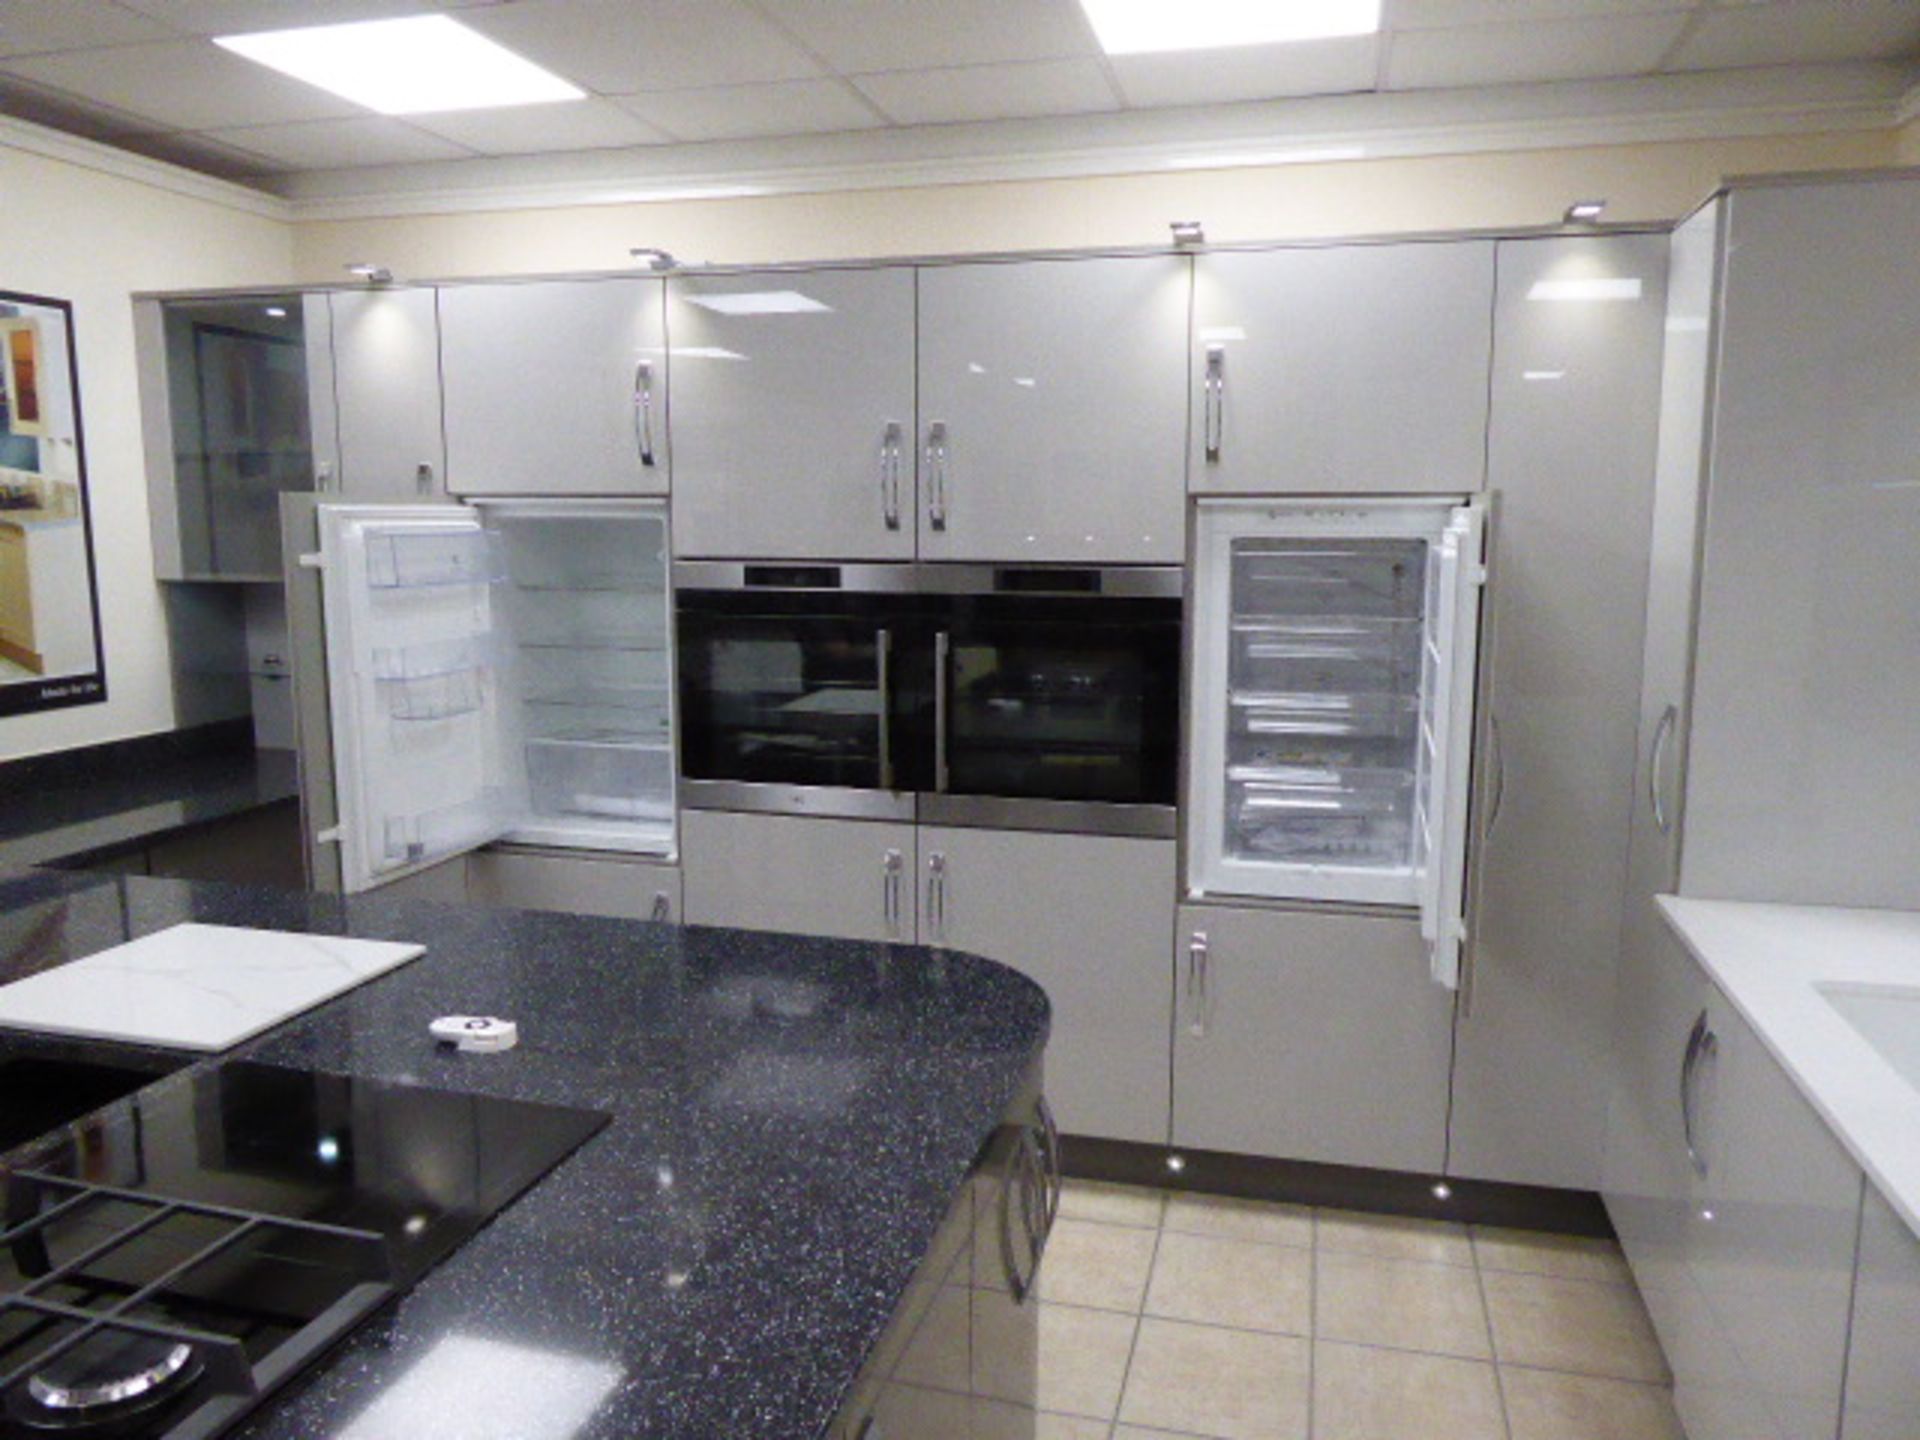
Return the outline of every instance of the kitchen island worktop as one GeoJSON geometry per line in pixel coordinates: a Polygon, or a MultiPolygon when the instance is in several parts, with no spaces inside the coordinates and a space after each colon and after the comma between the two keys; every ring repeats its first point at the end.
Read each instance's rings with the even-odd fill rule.
{"type": "MultiPolygon", "coordinates": [[[[0,984],[185,920],[426,943],[425,957],[284,1024],[227,1057],[606,1111],[612,1123],[447,1260],[231,1433],[249,1440],[368,1440],[392,1418],[363,1419],[376,1397],[408,1393],[412,1440],[494,1433],[460,1418],[515,1382],[511,1356],[527,1356],[529,1377],[569,1360],[605,1390],[593,1404],[563,1395],[517,1440],[780,1440],[827,1436],[985,1143],[1034,1072],[1050,1023],[1044,993],[1010,969],[969,956],[909,947],[101,875],[40,871],[0,876],[0,984]],[[446,1013],[499,1014],[519,1023],[520,1046],[503,1054],[460,1054],[431,1042],[427,1022],[446,1013]]],[[[207,1061],[158,1084],[191,1084],[207,1061]]]]}

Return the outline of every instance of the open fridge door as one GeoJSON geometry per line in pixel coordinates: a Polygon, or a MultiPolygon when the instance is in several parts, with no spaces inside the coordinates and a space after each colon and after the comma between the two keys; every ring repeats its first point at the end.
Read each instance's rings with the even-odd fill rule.
{"type": "Polygon", "coordinates": [[[318,514],[328,685],[338,822],[324,837],[338,843],[345,891],[372,888],[500,837],[511,830],[523,811],[512,742],[495,592],[501,571],[494,545],[475,514],[447,507],[322,506],[318,514]]]}
{"type": "Polygon", "coordinates": [[[1482,594],[1486,579],[1486,509],[1478,500],[1454,509],[1442,534],[1433,543],[1428,565],[1414,834],[1421,931],[1429,949],[1432,978],[1447,989],[1458,989],[1465,932],[1466,847],[1482,594]]]}

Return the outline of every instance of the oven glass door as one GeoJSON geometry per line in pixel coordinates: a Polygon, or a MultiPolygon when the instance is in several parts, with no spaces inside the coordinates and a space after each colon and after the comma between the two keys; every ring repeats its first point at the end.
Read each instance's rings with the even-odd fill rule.
{"type": "Polygon", "coordinates": [[[935,791],[959,795],[1172,806],[1176,797],[1181,608],[1177,599],[1069,598],[996,595],[954,597],[936,632],[935,791]]]}
{"type": "Polygon", "coordinates": [[[911,713],[928,687],[915,679],[916,623],[910,607],[896,597],[683,590],[677,598],[683,775],[688,779],[902,791],[914,790],[928,777],[928,758],[914,753],[906,738],[911,713]]]}

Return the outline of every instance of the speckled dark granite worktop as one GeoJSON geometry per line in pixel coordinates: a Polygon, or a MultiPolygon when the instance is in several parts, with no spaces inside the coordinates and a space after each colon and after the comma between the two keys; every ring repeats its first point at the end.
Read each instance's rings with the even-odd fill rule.
{"type": "MultiPolygon", "coordinates": [[[[425,942],[429,954],[232,1052],[269,1062],[608,1110],[613,1123],[416,1287],[235,1432],[246,1440],[325,1440],[346,1434],[370,1397],[452,1335],[485,1337],[618,1366],[625,1377],[590,1419],[521,1440],[796,1440],[823,1435],[927,1248],[968,1168],[1044,1045],[1049,1016],[1043,992],[1010,969],[972,957],[905,947],[124,877],[43,871],[0,876],[0,983],[185,920],[425,942]],[[506,1014],[522,1025],[520,1048],[495,1056],[461,1055],[433,1046],[424,1027],[434,1015],[458,1011],[506,1014]]],[[[497,1377],[478,1373],[452,1402],[481,1404],[497,1377]]],[[[455,1440],[462,1432],[454,1415],[416,1440],[455,1440]]]]}

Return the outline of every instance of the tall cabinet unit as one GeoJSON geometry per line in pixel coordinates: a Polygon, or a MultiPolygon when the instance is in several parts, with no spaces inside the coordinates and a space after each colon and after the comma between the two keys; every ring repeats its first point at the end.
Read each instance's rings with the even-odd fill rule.
{"type": "Polygon", "coordinates": [[[630,276],[604,279],[456,285],[442,290],[441,313],[449,489],[462,496],[665,495],[668,488],[667,367],[662,279],[630,276]]]}
{"type": "Polygon", "coordinates": [[[918,507],[915,426],[915,271],[905,267],[673,276],[667,283],[667,323],[673,356],[674,520],[679,558],[909,560],[915,557],[918,507]]]}
{"type": "Polygon", "coordinates": [[[1488,464],[1499,530],[1481,663],[1484,717],[1473,831],[1473,939],[1456,1029],[1449,1171],[1466,1177],[1589,1190],[1599,1185],[1613,993],[1632,794],[1648,529],[1654,479],[1668,244],[1664,235],[1529,239],[1500,243],[1488,464]]]}
{"type": "Polygon", "coordinates": [[[1201,494],[1452,493],[1479,490],[1483,477],[1494,250],[1490,241],[1450,241],[1212,253],[1196,259],[1190,366],[1190,488],[1201,494]]]}

